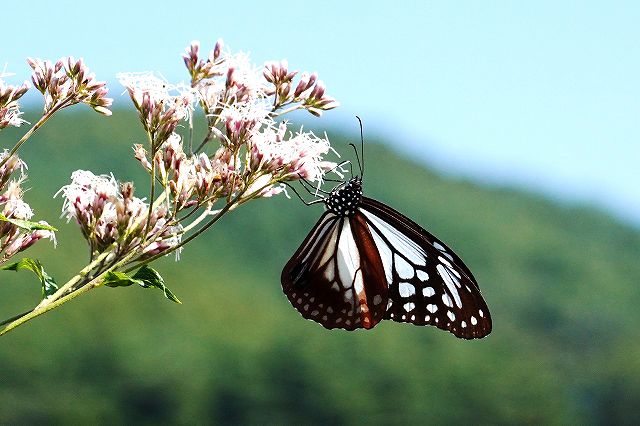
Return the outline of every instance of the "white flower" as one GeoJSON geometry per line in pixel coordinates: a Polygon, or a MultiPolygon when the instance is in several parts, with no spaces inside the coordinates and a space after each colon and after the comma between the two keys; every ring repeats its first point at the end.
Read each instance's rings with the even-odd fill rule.
{"type": "Polygon", "coordinates": [[[158,77],[152,72],[118,73],[117,78],[122,85],[126,87],[131,97],[138,105],[142,105],[144,93],[148,95],[152,104],[162,104],[165,109],[171,108],[175,108],[176,112],[176,117],[181,120],[188,120],[194,109],[194,103],[196,99],[196,92],[185,84],[181,83],[174,85],[169,84],[167,81],[158,77]]]}
{"type": "Polygon", "coordinates": [[[20,179],[11,181],[9,183],[7,189],[2,196],[4,205],[3,212],[3,216],[19,219],[28,220],[32,218],[34,214],[30,206],[22,199],[23,195],[23,190],[20,183],[27,177],[23,176],[20,179]]]}
{"type": "MultiPolygon", "coordinates": [[[[25,162],[18,157],[18,156],[14,154],[11,159],[7,160],[0,168],[0,177],[8,179],[10,175],[14,173],[16,170],[20,170],[20,176],[19,180],[23,181],[22,180],[26,179],[25,170],[28,168],[25,162]]],[[[0,162],[4,162],[8,155],[9,151],[5,149],[4,151],[0,153],[0,162]]]]}
{"type": "Polygon", "coordinates": [[[19,198],[10,198],[6,203],[4,207],[4,216],[10,216],[16,219],[28,220],[33,217],[34,213],[31,207],[23,200],[19,198]]]}
{"type": "Polygon", "coordinates": [[[221,67],[224,67],[224,74],[226,77],[228,69],[233,69],[233,78],[236,83],[243,86],[255,97],[263,96],[265,87],[264,80],[262,76],[261,67],[257,67],[251,62],[249,54],[242,52],[232,54],[227,51],[222,54],[223,60],[221,67]]]}
{"type": "Polygon", "coordinates": [[[224,94],[226,87],[224,80],[220,79],[206,79],[199,82],[197,86],[197,95],[199,100],[206,105],[208,110],[211,111],[218,107],[224,94]]]}
{"type": "MultiPolygon", "coordinates": [[[[116,76],[121,84],[128,89],[133,91],[136,95],[144,93],[148,93],[153,100],[163,101],[169,98],[170,85],[164,80],[157,77],[151,72],[132,72],[128,73],[118,73],[116,76]]],[[[142,99],[136,97],[137,102],[142,103],[142,99]]]]}
{"type": "Polygon", "coordinates": [[[284,138],[282,127],[276,130],[273,124],[259,131],[253,133],[251,139],[252,145],[253,165],[271,171],[281,170],[293,180],[301,177],[313,182],[320,182],[325,171],[330,170],[336,166],[333,162],[323,161],[322,157],[330,151],[330,145],[328,139],[318,137],[311,132],[305,132],[301,129],[296,135],[290,135],[289,139],[284,138]]]}
{"type": "Polygon", "coordinates": [[[118,184],[113,176],[101,175],[95,175],[91,171],[77,170],[72,173],[71,179],[71,183],[61,188],[55,196],[62,192],[64,198],[62,210],[62,215],[67,217],[67,221],[72,218],[81,219],[77,217],[83,210],[100,211],[100,216],[105,213],[108,217],[110,213],[109,209],[113,208],[112,204],[106,205],[106,201],[116,198],[118,191],[118,184]]]}
{"type": "Polygon", "coordinates": [[[271,108],[267,100],[258,100],[254,102],[238,103],[227,105],[221,110],[220,117],[226,121],[248,121],[259,122],[267,120],[271,111],[271,108]]]}
{"type": "Polygon", "coordinates": [[[7,126],[20,127],[23,123],[27,123],[27,121],[21,118],[23,113],[20,109],[18,101],[30,87],[26,81],[20,86],[14,86],[6,84],[3,78],[14,75],[10,73],[2,72],[0,75],[0,129],[7,127],[7,126]]]}

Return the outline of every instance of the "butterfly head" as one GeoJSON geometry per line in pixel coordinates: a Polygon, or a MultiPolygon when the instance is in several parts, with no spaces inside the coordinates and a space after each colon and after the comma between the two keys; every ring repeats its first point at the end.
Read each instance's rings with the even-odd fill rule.
{"type": "Polygon", "coordinates": [[[362,181],[360,177],[356,176],[332,190],[328,197],[324,201],[325,204],[328,210],[338,216],[351,216],[355,214],[356,210],[362,199],[362,181]]]}

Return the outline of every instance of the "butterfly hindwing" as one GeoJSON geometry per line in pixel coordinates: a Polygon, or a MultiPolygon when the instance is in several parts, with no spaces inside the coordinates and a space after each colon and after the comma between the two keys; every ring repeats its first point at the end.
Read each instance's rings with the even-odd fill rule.
{"type": "Polygon", "coordinates": [[[364,218],[361,214],[356,214],[351,217],[340,217],[326,211],[282,271],[281,280],[284,292],[293,306],[306,318],[317,322],[327,328],[340,328],[351,330],[358,328],[371,328],[385,317],[387,301],[387,285],[384,269],[375,243],[364,218]]]}
{"type": "Polygon", "coordinates": [[[460,258],[441,241],[405,216],[393,209],[375,200],[363,197],[359,208],[371,229],[374,240],[381,255],[389,288],[389,299],[386,317],[399,322],[408,322],[418,325],[432,325],[452,333],[458,337],[469,339],[483,337],[490,333],[492,327],[490,314],[473,275],[460,258]]]}

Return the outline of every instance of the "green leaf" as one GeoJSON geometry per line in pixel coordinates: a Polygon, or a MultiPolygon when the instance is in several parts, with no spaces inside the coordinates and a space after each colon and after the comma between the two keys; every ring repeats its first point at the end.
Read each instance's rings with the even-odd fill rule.
{"type": "Polygon", "coordinates": [[[110,287],[114,287],[129,286],[133,284],[137,284],[142,285],[142,283],[138,280],[133,279],[123,272],[118,272],[110,271],[105,274],[103,280],[103,284],[110,287]]]}
{"type": "Polygon", "coordinates": [[[8,222],[20,228],[25,229],[29,231],[42,230],[46,230],[51,231],[56,233],[57,229],[49,225],[44,224],[20,219],[12,219],[0,214],[0,221],[8,222]]]}
{"type": "Polygon", "coordinates": [[[180,304],[182,303],[166,286],[163,279],[159,273],[155,270],[145,265],[140,268],[133,276],[134,279],[139,280],[143,282],[142,287],[153,287],[161,289],[163,291],[166,298],[180,304]]]}
{"type": "Polygon", "coordinates": [[[159,273],[153,269],[147,266],[143,266],[132,276],[127,275],[126,273],[109,271],[105,275],[103,279],[103,284],[110,287],[114,287],[129,286],[133,284],[137,284],[145,288],[158,288],[162,290],[166,298],[180,304],[181,302],[166,286],[163,279],[159,273]]]}
{"type": "Polygon", "coordinates": [[[29,270],[35,273],[40,281],[42,286],[42,297],[43,299],[52,295],[59,289],[54,279],[45,272],[43,266],[38,259],[24,258],[19,261],[14,263],[0,266],[0,270],[9,270],[16,271],[24,269],[29,270]]]}

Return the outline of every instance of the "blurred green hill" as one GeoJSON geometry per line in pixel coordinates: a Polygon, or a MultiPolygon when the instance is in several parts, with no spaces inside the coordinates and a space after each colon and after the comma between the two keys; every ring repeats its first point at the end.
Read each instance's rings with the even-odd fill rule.
{"type": "MultiPolygon", "coordinates": [[[[184,305],[168,302],[160,292],[138,288],[100,288],[0,338],[0,424],[410,424],[640,424],[640,231],[587,207],[560,205],[521,191],[483,187],[467,181],[446,179],[396,153],[368,137],[365,193],[399,209],[451,245],[475,273],[495,320],[493,334],[479,341],[462,341],[445,332],[386,321],[369,332],[328,331],[302,318],[290,305],[280,290],[280,270],[322,212],[320,207],[307,208],[295,199],[277,198],[253,202],[233,212],[183,252],[179,263],[168,257],[155,265],[184,305]]],[[[139,182],[138,195],[146,194],[146,179],[132,156],[131,144],[145,141],[132,112],[118,111],[109,119],[86,113],[60,114],[28,143],[20,154],[29,164],[28,200],[36,210],[38,219],[45,219],[60,229],[56,251],[44,242],[26,254],[40,259],[60,283],[84,266],[87,251],[75,225],[58,218],[62,200],[51,198],[77,168],[139,182]]],[[[25,272],[0,274],[0,313],[4,319],[32,306],[40,295],[37,283],[25,272]]],[[[329,132],[334,147],[347,154],[346,140],[337,132],[329,132]]],[[[1,145],[10,148],[20,131],[0,132],[1,145]]]]}

